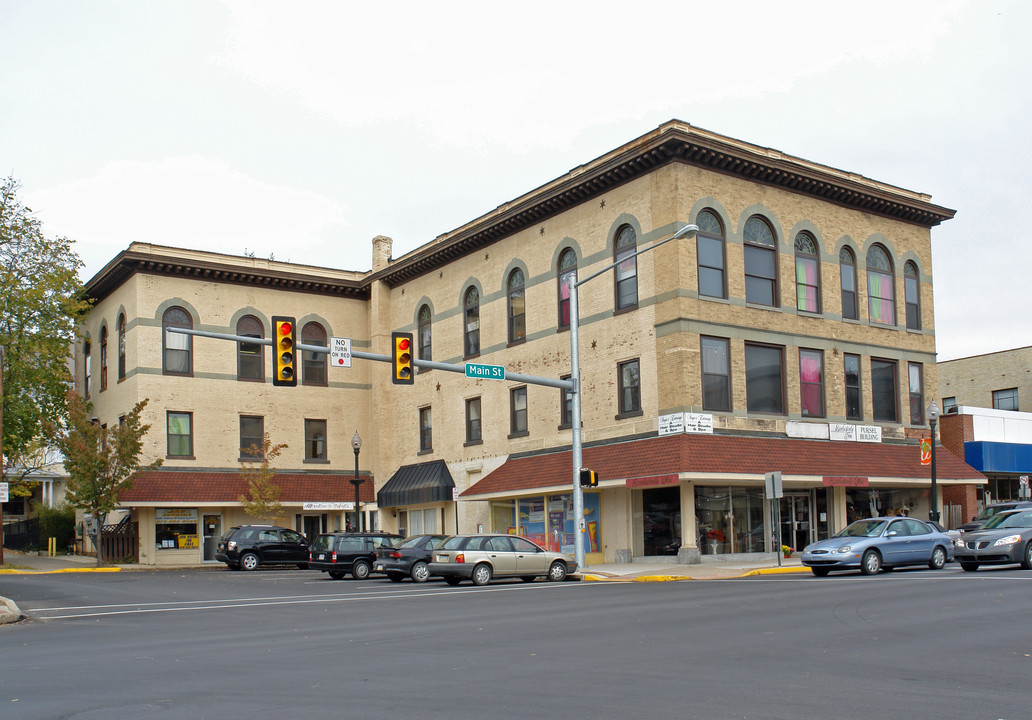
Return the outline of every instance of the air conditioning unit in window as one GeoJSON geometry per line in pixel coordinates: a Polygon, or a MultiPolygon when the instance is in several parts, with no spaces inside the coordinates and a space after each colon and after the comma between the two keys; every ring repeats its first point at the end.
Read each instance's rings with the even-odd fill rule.
{"type": "Polygon", "coordinates": [[[957,405],[953,405],[948,407],[944,410],[944,414],[957,414],[958,412],[958,407],[957,405]]]}

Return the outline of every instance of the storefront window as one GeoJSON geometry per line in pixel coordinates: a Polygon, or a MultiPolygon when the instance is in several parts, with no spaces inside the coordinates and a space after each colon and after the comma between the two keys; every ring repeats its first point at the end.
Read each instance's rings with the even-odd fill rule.
{"type": "Polygon", "coordinates": [[[863,518],[904,515],[917,516],[927,513],[929,489],[848,488],[846,492],[846,500],[847,524],[863,518]]]}
{"type": "Polygon", "coordinates": [[[765,525],[763,489],[747,487],[728,488],[724,487],[695,487],[696,510],[697,545],[701,554],[765,552],[768,533],[765,525]]]}
{"type": "MultiPolygon", "coordinates": [[[[492,531],[522,536],[549,550],[575,554],[575,523],[572,494],[522,498],[517,501],[492,501],[492,531]],[[515,525],[514,502],[518,502],[518,525],[515,525]]],[[[585,492],[583,496],[586,529],[584,547],[586,553],[601,552],[600,494],[596,492],[585,492]]]]}
{"type": "Polygon", "coordinates": [[[155,536],[156,548],[160,550],[177,549],[196,549],[200,547],[198,532],[198,513],[197,509],[181,508],[174,508],[164,509],[158,508],[155,512],[155,536]]]}

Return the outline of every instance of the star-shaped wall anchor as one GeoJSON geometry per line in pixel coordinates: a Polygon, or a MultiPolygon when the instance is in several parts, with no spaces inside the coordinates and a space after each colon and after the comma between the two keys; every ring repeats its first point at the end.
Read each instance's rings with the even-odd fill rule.
{"type": "Polygon", "coordinates": [[[591,343],[591,347],[592,349],[596,349],[597,342],[596,340],[592,340],[591,343]]]}
{"type": "Polygon", "coordinates": [[[405,288],[403,288],[401,292],[402,295],[406,294],[405,293],[405,288]]]}
{"type": "Polygon", "coordinates": [[[443,279],[443,271],[442,271],[440,272],[439,273],[439,279],[443,279]]]}
{"type": "Polygon", "coordinates": [[[436,389],[439,392],[441,390],[441,386],[439,382],[438,384],[437,382],[436,389]]]}
{"type": "Polygon", "coordinates": [[[539,233],[540,235],[544,235],[545,231],[545,228],[542,226],[540,229],[539,233]]]}
{"type": "Polygon", "coordinates": [[[600,203],[600,209],[604,209],[606,204],[605,200],[603,198],[600,203]]]}
{"type": "Polygon", "coordinates": [[[489,258],[489,253],[485,253],[485,260],[488,260],[489,258]]]}

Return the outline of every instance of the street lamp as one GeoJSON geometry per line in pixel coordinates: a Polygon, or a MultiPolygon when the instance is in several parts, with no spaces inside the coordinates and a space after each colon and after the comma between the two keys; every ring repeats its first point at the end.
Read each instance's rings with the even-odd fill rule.
{"type": "Polygon", "coordinates": [[[359,504],[359,489],[363,481],[359,476],[359,455],[362,443],[360,436],[359,436],[357,429],[351,441],[355,457],[355,467],[354,478],[349,481],[354,485],[355,495],[355,500],[354,507],[356,519],[355,530],[361,532],[362,530],[362,517],[359,504]]]}
{"type": "Polygon", "coordinates": [[[578,287],[610,270],[619,264],[676,239],[696,235],[699,229],[697,225],[690,224],[684,226],[670,237],[631,254],[623,256],[580,281],[571,272],[567,281],[570,291],[571,380],[573,386],[572,429],[573,492],[575,524],[574,533],[575,557],[578,568],[585,568],[584,545],[584,537],[585,529],[583,494],[579,478],[582,462],[581,404],[579,376],[579,324],[578,287]]]}
{"type": "Polygon", "coordinates": [[[930,426],[931,438],[931,454],[930,458],[931,474],[931,490],[929,518],[933,521],[939,521],[939,513],[937,509],[936,464],[936,427],[939,414],[939,409],[934,400],[929,405],[927,409],[927,414],[930,426]]]}

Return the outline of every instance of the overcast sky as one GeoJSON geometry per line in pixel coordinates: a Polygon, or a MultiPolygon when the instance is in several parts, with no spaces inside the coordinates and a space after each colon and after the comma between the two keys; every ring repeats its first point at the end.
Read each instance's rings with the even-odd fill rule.
{"type": "Polygon", "coordinates": [[[1032,110],[1032,3],[1019,1],[707,2],[274,2],[243,0],[0,0],[0,172],[22,182],[21,196],[43,222],[45,233],[73,238],[87,280],[134,240],[362,271],[371,267],[371,238],[382,233],[393,238],[395,258],[674,118],[707,129],[933,196],[932,202],[957,210],[957,217],[932,230],[937,345],[940,361],[1032,344],[1032,323],[1027,319],[1032,239],[1015,231],[1032,198],[1032,154],[1028,128],[1032,110]]]}

